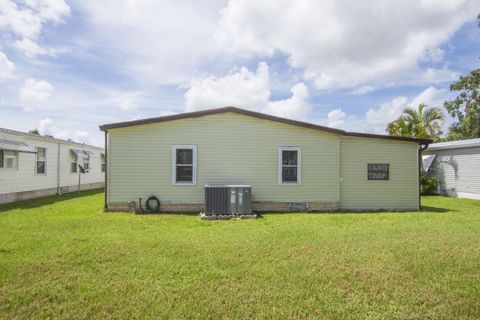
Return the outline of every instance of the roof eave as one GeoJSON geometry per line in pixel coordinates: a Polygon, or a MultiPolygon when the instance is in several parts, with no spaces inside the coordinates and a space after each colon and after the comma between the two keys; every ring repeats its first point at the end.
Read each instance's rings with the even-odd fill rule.
{"type": "Polygon", "coordinates": [[[227,107],[184,113],[173,115],[136,120],[101,125],[99,127],[101,131],[108,132],[108,130],[113,129],[142,125],[164,122],[189,118],[203,117],[204,116],[229,112],[232,112],[254,117],[302,127],[345,136],[352,136],[390,140],[410,142],[414,142],[420,144],[431,144],[433,141],[429,139],[423,139],[391,136],[363,133],[349,132],[339,129],[332,128],[305,122],[279,117],[257,112],[235,107],[229,106],[227,107]]]}

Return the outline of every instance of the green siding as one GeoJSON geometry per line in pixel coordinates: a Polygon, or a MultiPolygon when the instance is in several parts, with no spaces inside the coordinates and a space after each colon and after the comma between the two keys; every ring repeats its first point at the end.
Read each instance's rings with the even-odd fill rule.
{"type": "Polygon", "coordinates": [[[166,203],[202,203],[204,199],[204,185],[217,183],[240,184],[251,184],[253,189],[252,201],[297,202],[340,202],[342,209],[418,209],[418,172],[416,143],[356,137],[348,137],[307,128],[265,120],[230,112],[221,114],[113,129],[109,131],[109,203],[123,203],[156,194],[166,203]],[[178,144],[197,145],[197,185],[172,185],[172,145],[178,144]],[[301,146],[302,174],[300,185],[278,185],[278,149],[282,146],[301,146]],[[367,181],[367,163],[390,163],[390,181],[367,181]]]}
{"type": "Polygon", "coordinates": [[[417,147],[416,143],[399,142],[377,139],[370,139],[351,137],[341,137],[341,208],[348,209],[418,209],[418,158],[417,147]],[[390,163],[390,179],[385,181],[367,180],[367,163],[390,163]]]}
{"type": "Polygon", "coordinates": [[[204,198],[203,185],[217,183],[251,184],[253,191],[253,201],[283,201],[287,202],[316,201],[326,202],[339,201],[339,136],[311,129],[259,119],[234,113],[226,113],[195,118],[184,119],[160,123],[113,129],[109,131],[110,154],[109,201],[113,203],[130,201],[156,193],[163,201],[175,203],[202,203],[204,198]],[[172,185],[171,151],[174,144],[193,144],[197,146],[197,182],[196,186],[182,185],[172,185]],[[277,185],[278,150],[279,146],[298,146],[302,148],[302,185],[277,185]]]}

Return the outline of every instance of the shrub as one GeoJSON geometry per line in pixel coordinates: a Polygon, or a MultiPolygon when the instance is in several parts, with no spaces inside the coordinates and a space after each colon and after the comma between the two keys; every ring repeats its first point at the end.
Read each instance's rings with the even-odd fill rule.
{"type": "Polygon", "coordinates": [[[430,195],[435,194],[438,188],[438,178],[427,175],[427,173],[422,171],[420,179],[421,183],[420,189],[421,193],[421,195],[430,195]]]}

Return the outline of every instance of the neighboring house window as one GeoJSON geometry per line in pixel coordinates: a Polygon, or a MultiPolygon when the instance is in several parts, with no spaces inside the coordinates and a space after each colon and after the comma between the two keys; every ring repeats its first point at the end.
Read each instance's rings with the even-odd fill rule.
{"type": "Polygon", "coordinates": [[[103,152],[101,155],[101,172],[105,172],[106,168],[106,162],[105,155],[103,152]]]}
{"type": "Polygon", "coordinates": [[[83,167],[86,173],[87,172],[89,171],[90,160],[89,158],[85,158],[83,162],[83,167]]]}
{"type": "Polygon", "coordinates": [[[2,150],[0,150],[0,168],[3,168],[4,166],[4,151],[2,150]]]}
{"type": "Polygon", "coordinates": [[[278,184],[301,184],[301,147],[279,147],[278,172],[278,184]]]}
{"type": "Polygon", "coordinates": [[[36,150],[36,174],[46,174],[46,148],[37,147],[36,150]]]}
{"type": "Polygon", "coordinates": [[[74,154],[72,154],[71,159],[72,157],[71,164],[71,173],[77,173],[78,167],[78,156],[74,154]]]}
{"type": "Polygon", "coordinates": [[[4,168],[13,169],[18,167],[18,153],[16,152],[8,151],[4,151],[3,154],[4,159],[3,164],[4,164],[4,168]]]}
{"type": "Polygon", "coordinates": [[[192,145],[174,145],[172,148],[172,184],[196,184],[196,146],[192,145]]]}
{"type": "Polygon", "coordinates": [[[368,180],[389,180],[389,164],[369,164],[367,165],[368,173],[368,180]]]}

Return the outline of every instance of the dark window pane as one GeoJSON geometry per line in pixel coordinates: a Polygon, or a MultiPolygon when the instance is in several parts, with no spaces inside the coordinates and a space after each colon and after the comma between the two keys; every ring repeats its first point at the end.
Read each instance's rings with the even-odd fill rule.
{"type": "Polygon", "coordinates": [[[41,161],[38,161],[37,164],[37,173],[40,174],[44,174],[45,172],[45,162],[41,161]]]}
{"type": "Polygon", "coordinates": [[[77,171],[77,164],[78,163],[75,162],[71,163],[71,171],[72,173],[76,173],[77,171]]]}
{"type": "Polygon", "coordinates": [[[193,150],[191,149],[176,149],[176,158],[177,164],[193,164],[193,150]]]}
{"type": "Polygon", "coordinates": [[[282,170],[282,182],[297,182],[297,168],[295,167],[283,167],[282,170]]]}
{"type": "Polygon", "coordinates": [[[389,164],[368,164],[367,169],[368,167],[368,180],[389,180],[389,164]]]}
{"type": "Polygon", "coordinates": [[[1,151],[0,149],[0,168],[3,168],[4,166],[4,151],[1,151]]]}
{"type": "Polygon", "coordinates": [[[85,170],[88,170],[89,168],[89,163],[84,163],[84,166],[83,166],[85,170]]]}
{"type": "Polygon", "coordinates": [[[193,167],[191,166],[177,166],[176,169],[176,181],[179,182],[193,182],[193,167]]]}
{"type": "Polygon", "coordinates": [[[106,168],[106,164],[104,163],[102,163],[101,167],[101,171],[104,172],[105,172],[106,168]]]}
{"type": "Polygon", "coordinates": [[[297,151],[292,151],[290,150],[286,151],[286,150],[282,152],[282,164],[285,165],[297,165],[297,151]]]}

